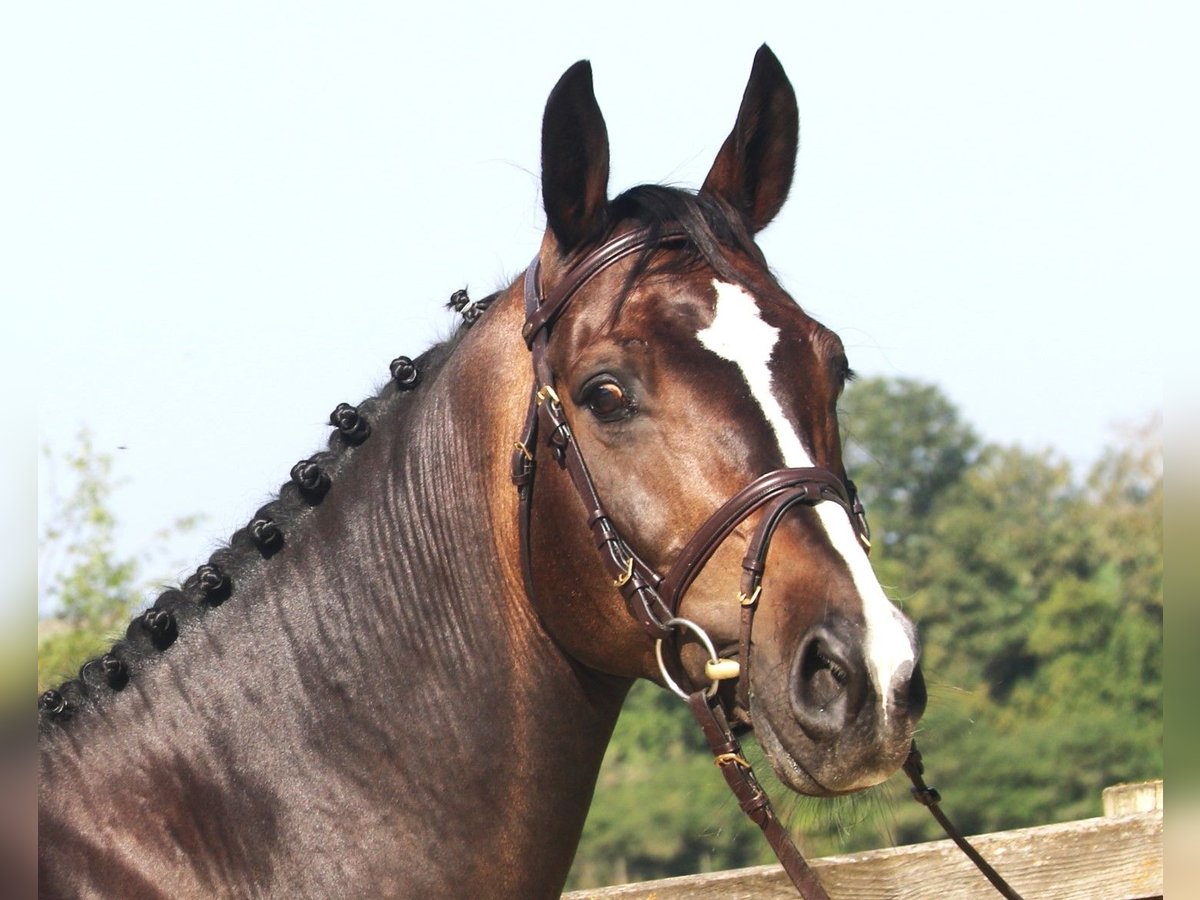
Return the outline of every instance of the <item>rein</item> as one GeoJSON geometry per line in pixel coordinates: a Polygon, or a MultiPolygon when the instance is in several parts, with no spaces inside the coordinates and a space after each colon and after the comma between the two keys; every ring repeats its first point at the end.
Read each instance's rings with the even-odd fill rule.
{"type": "MultiPolygon", "coordinates": [[[[770,542],[785,514],[794,507],[830,501],[842,506],[866,552],[871,548],[866,516],[853,482],[821,467],[781,468],[761,475],[722,504],[696,531],[664,577],[651,569],[624,540],[607,514],[554,387],[554,376],[546,355],[552,327],[585,283],[608,267],[636,253],[688,241],[686,234],[677,230],[654,236],[646,230],[634,230],[610,239],[572,266],[548,294],[542,294],[539,257],[535,257],[524,276],[525,323],[521,333],[532,356],[533,384],[524,424],[512,455],[511,476],[518,493],[522,570],[527,596],[534,597],[531,533],[533,489],[539,447],[544,444],[560,467],[566,470],[587,512],[587,521],[602,563],[632,616],[655,643],[661,673],[667,686],[686,701],[709,743],[714,759],[744,813],[759,826],[795,887],[807,900],[828,900],[828,895],[777,816],[740,747],[717,692],[722,680],[737,679],[737,703],[749,721],[749,672],[752,627],[770,542]],[[710,639],[696,623],[678,616],[684,594],[720,545],[739,524],[760,509],[764,512],[749,542],[737,599],[740,609],[738,660],[719,659],[710,639]],[[710,686],[687,693],[672,679],[663,655],[664,641],[671,641],[674,667],[681,669],[677,637],[684,630],[692,632],[710,654],[704,670],[710,686]]],[[[923,782],[920,755],[914,744],[903,768],[914,784],[913,792],[1000,893],[1011,900],[1022,900],[951,825],[939,807],[940,794],[923,782]]]]}

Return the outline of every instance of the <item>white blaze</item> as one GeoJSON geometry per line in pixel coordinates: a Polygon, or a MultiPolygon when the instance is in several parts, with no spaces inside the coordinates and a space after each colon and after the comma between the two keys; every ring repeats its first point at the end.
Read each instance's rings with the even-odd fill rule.
{"type": "MultiPolygon", "coordinates": [[[[810,467],[814,465],[811,455],[790,423],[772,388],[771,361],[780,331],[763,320],[753,297],[741,287],[714,279],[717,300],[713,322],[697,333],[698,340],[711,352],[738,365],[776,438],[787,467],[810,467]]],[[[913,643],[904,621],[879,584],[844,510],[836,503],[824,500],[814,507],[833,547],[843,559],[862,601],[865,627],[864,655],[882,706],[883,717],[886,722],[890,683],[901,667],[915,663],[913,643]]]]}

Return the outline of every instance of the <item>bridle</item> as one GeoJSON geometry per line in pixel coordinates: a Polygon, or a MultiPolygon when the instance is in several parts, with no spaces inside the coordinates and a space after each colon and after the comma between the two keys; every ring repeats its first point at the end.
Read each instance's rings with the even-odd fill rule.
{"type": "MultiPolygon", "coordinates": [[[[640,229],[613,238],[576,263],[548,295],[543,295],[539,284],[540,262],[536,257],[524,277],[525,326],[522,334],[531,353],[534,382],[521,439],[514,446],[512,476],[519,493],[523,568],[527,592],[533,593],[531,546],[529,531],[538,438],[542,434],[557,463],[566,470],[588,514],[588,523],[602,561],[624,599],[631,615],[649,636],[659,641],[671,637],[684,593],[725,538],[750,515],[762,507],[779,508],[831,499],[845,509],[860,540],[869,547],[869,534],[864,511],[856,496],[854,486],[821,467],[783,468],[763,474],[721,505],[689,540],[664,578],[644,562],[621,536],[607,514],[554,387],[555,378],[546,356],[551,328],[586,282],[612,264],[650,248],[686,242],[686,234],[672,230],[656,237],[640,229]]],[[[746,599],[756,592],[771,528],[760,543],[762,552],[756,560],[747,559],[746,599]]]]}
{"type": "MultiPolygon", "coordinates": [[[[606,511],[557,394],[547,349],[552,327],[588,281],[612,265],[635,254],[689,241],[684,231],[672,230],[659,234],[640,228],[612,237],[568,268],[560,281],[546,294],[540,282],[540,257],[535,257],[525,274],[523,285],[525,322],[521,333],[530,351],[534,378],[524,424],[513,451],[511,475],[518,492],[522,570],[527,596],[534,598],[531,534],[533,491],[539,445],[547,446],[557,464],[566,471],[587,513],[587,522],[602,563],[636,623],[655,641],[656,653],[665,683],[687,701],[708,741],[716,762],[744,812],[760,827],[801,896],[814,900],[828,900],[828,896],[779,820],[743,753],[718,695],[720,681],[737,678],[738,705],[747,716],[751,636],[769,544],[784,514],[798,506],[830,501],[842,507],[865,550],[870,550],[869,529],[854,483],[822,467],[781,468],[763,474],[725,501],[693,534],[664,577],[647,564],[623,538],[606,511]],[[710,639],[696,623],[678,616],[683,597],[708,560],[736,527],[761,509],[763,513],[750,538],[737,599],[740,610],[738,660],[719,659],[710,639]],[[689,692],[676,685],[662,651],[665,644],[672,646],[674,668],[679,669],[677,637],[682,630],[693,632],[710,654],[704,670],[711,685],[689,692]]],[[[940,797],[921,780],[920,757],[914,745],[904,768],[914,783],[914,794],[932,813],[1002,894],[1021,900],[953,828],[937,806],[940,797]]]]}

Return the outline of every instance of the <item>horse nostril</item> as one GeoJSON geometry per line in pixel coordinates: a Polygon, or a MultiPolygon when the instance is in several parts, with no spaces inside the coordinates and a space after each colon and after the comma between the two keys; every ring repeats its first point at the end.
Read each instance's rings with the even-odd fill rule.
{"type": "Polygon", "coordinates": [[[830,658],[819,641],[813,641],[807,648],[801,661],[800,676],[807,687],[808,701],[823,709],[841,693],[848,679],[848,675],[844,666],[830,658]]]}
{"type": "Polygon", "coordinates": [[[925,710],[927,701],[927,690],[921,667],[918,662],[914,668],[905,690],[898,692],[897,699],[898,704],[908,717],[911,722],[916,723],[922,716],[925,710]]]}
{"type": "Polygon", "coordinates": [[[856,708],[861,702],[861,665],[855,665],[854,644],[850,634],[844,636],[840,633],[849,629],[849,624],[827,622],[810,630],[801,647],[793,670],[792,697],[793,710],[800,725],[814,735],[834,733],[843,726],[848,716],[856,715],[856,708]]]}

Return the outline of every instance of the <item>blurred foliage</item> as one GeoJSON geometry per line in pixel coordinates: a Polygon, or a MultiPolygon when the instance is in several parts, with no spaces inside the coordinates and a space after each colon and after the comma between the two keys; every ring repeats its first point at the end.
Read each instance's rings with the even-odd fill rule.
{"type": "MultiPolygon", "coordinates": [[[[975,833],[1100,815],[1100,791],[1115,782],[1162,777],[1163,497],[1160,424],[1127,433],[1081,478],[1052,453],[984,444],[937,387],[904,380],[864,379],[852,385],[841,403],[847,462],[870,513],[875,545],[873,565],[892,596],[919,625],[930,700],[919,738],[931,783],[939,787],[955,824],[975,833]]],[[[638,685],[631,694],[605,761],[570,884],[578,887],[771,862],[765,843],[732,802],[683,704],[651,685],[638,685]]],[[[908,783],[902,774],[863,794],[833,801],[789,797],[758,757],[751,760],[805,852],[821,855],[941,838],[927,811],[908,799],[908,783]]]]}
{"type": "MultiPolygon", "coordinates": [[[[113,476],[113,457],[96,450],[89,432],[80,433],[75,447],[58,459],[47,449],[43,450],[47,470],[55,482],[51,487],[48,510],[42,509],[38,552],[39,600],[37,684],[40,691],[75,675],[83,661],[104,651],[122,632],[136,606],[156,582],[142,580],[140,573],[156,556],[121,557],[116,548],[117,523],[112,512],[112,493],[120,486],[113,476]],[[63,496],[54,490],[63,468],[71,490],[63,496]]],[[[159,546],[167,536],[194,528],[197,517],[181,518],[155,536],[154,546],[159,546]]]]}
{"type": "Polygon", "coordinates": [[[744,828],[741,813],[715,767],[702,735],[683,703],[674,695],[645,682],[636,685],[626,703],[597,784],[595,801],[589,815],[587,848],[577,855],[573,881],[583,886],[649,879],[663,873],[663,860],[688,860],[689,871],[707,871],[770,861],[770,852],[755,829],[744,828]],[[708,812],[706,820],[696,817],[708,812]]]}

